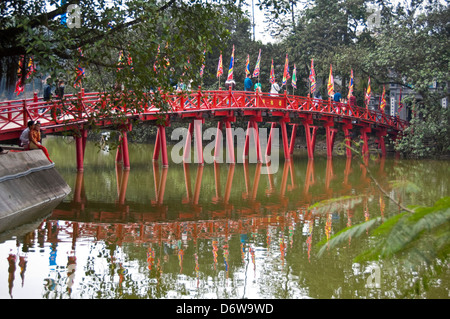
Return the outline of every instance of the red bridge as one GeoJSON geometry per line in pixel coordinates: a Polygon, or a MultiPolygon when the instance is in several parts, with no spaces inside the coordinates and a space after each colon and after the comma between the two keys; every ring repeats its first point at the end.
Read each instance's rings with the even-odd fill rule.
{"type": "MultiPolygon", "coordinates": [[[[184,121],[189,123],[189,133],[187,138],[185,151],[190,145],[192,132],[200,133],[201,126],[196,124],[211,121],[218,122],[217,130],[226,129],[228,155],[231,162],[235,162],[233,137],[230,124],[238,118],[248,121],[248,128],[255,129],[256,135],[255,141],[258,162],[262,161],[258,132],[258,123],[272,122],[266,155],[270,155],[272,131],[278,124],[281,128],[284,155],[286,160],[290,160],[293,150],[298,125],[304,125],[308,154],[309,158],[313,158],[317,131],[318,127],[323,126],[326,131],[327,155],[331,158],[336,133],[340,127],[344,132],[347,144],[350,145],[352,130],[358,130],[363,141],[363,154],[369,154],[368,144],[369,134],[375,134],[382,154],[386,153],[384,138],[388,136],[395,140],[407,126],[407,122],[388,115],[382,112],[331,101],[283,94],[271,95],[264,93],[237,91],[204,91],[200,89],[196,91],[163,95],[163,101],[169,106],[167,111],[160,110],[157,105],[143,105],[139,111],[128,110],[126,104],[118,105],[119,98],[112,99],[103,93],[85,93],[83,89],[78,95],[68,95],[62,100],[44,101],[35,95],[33,99],[0,102],[0,142],[14,144],[30,120],[40,120],[41,130],[46,134],[60,134],[64,132],[72,133],[76,141],[77,169],[82,172],[85,146],[88,130],[93,126],[122,131],[121,138],[116,160],[124,163],[124,168],[129,170],[127,132],[131,130],[131,123],[135,120],[150,122],[158,127],[153,159],[158,160],[160,152],[163,166],[168,166],[168,159],[165,128],[175,121],[184,121]],[[118,124],[111,112],[123,115],[126,121],[118,124]],[[293,125],[290,140],[288,134],[287,123],[293,125]]],[[[249,146],[249,129],[247,132],[243,156],[248,156],[249,146]]],[[[202,164],[203,158],[201,139],[198,139],[196,147],[202,164]]],[[[347,148],[347,156],[351,156],[351,151],[347,148]]]]}

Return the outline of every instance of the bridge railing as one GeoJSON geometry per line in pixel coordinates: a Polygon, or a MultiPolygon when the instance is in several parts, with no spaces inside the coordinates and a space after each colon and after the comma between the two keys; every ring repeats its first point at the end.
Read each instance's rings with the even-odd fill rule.
{"type": "MultiPolygon", "coordinates": [[[[379,111],[327,100],[285,94],[272,94],[264,92],[255,92],[216,90],[206,91],[199,90],[197,91],[185,92],[163,95],[163,100],[169,105],[169,111],[176,112],[216,109],[239,108],[258,108],[288,110],[325,114],[347,118],[354,120],[356,119],[388,126],[401,131],[408,126],[407,122],[379,111]]],[[[144,113],[159,113],[159,108],[154,105],[141,105],[141,109],[128,108],[125,101],[122,97],[123,92],[118,92],[117,96],[112,97],[98,92],[87,93],[83,91],[76,95],[65,95],[63,100],[55,99],[48,101],[44,101],[36,95],[31,99],[0,102],[0,132],[16,131],[25,128],[29,119],[40,120],[43,125],[73,123],[95,117],[110,116],[111,111],[129,115],[144,113]]]]}

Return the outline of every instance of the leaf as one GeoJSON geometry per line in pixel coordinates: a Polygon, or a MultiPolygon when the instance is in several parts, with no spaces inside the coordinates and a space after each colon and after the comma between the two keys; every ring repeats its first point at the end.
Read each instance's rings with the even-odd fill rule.
{"type": "Polygon", "coordinates": [[[349,238],[356,238],[367,231],[368,229],[372,227],[381,220],[381,217],[377,217],[379,218],[372,219],[366,222],[360,223],[360,224],[345,228],[334,235],[327,242],[326,237],[316,245],[319,248],[318,255],[320,257],[326,249],[333,249],[343,243],[348,241],[349,238]]]}

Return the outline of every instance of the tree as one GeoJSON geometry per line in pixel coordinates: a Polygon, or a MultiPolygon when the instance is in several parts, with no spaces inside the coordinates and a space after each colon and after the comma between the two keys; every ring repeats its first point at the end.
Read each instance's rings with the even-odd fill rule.
{"type": "Polygon", "coordinates": [[[0,37],[1,41],[0,58],[0,73],[9,79],[9,84],[14,83],[19,56],[32,57],[42,74],[50,74],[54,80],[63,77],[69,85],[72,84],[77,63],[85,67],[87,74],[100,76],[96,80],[89,83],[89,90],[111,90],[113,83],[119,83],[136,92],[145,92],[152,88],[170,89],[169,79],[173,77],[181,77],[198,79],[198,72],[202,62],[204,50],[211,51],[213,47],[219,47],[229,33],[225,25],[226,17],[221,16],[221,8],[227,8],[230,12],[239,11],[233,1],[223,0],[218,3],[207,3],[195,0],[191,1],[173,0],[162,1],[116,0],[111,1],[83,0],[52,1],[35,0],[26,1],[18,0],[0,3],[0,37]],[[74,5],[78,6],[81,20],[79,27],[72,27],[63,21],[62,16],[74,5]],[[121,72],[117,72],[117,64],[120,50],[132,60],[133,68],[122,68],[121,72]],[[83,53],[82,57],[79,53],[79,48],[83,53]]]}

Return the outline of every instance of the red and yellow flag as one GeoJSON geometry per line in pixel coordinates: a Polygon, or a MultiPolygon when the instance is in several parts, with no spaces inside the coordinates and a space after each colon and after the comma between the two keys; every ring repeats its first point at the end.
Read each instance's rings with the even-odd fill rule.
{"type": "Polygon", "coordinates": [[[328,82],[327,86],[328,92],[328,96],[331,97],[334,95],[334,80],[332,72],[332,66],[330,63],[330,70],[328,82]]]}

